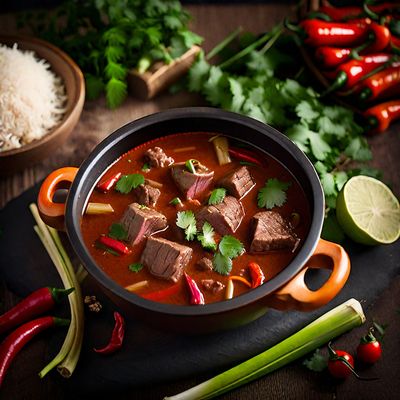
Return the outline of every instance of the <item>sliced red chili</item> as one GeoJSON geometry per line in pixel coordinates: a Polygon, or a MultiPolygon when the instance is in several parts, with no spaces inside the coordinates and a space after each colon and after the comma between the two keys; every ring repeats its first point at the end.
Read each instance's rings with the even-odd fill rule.
{"type": "Polygon", "coordinates": [[[110,341],[105,347],[98,349],[94,348],[95,352],[106,355],[111,354],[115,352],[122,347],[123,342],[125,333],[125,322],[123,316],[119,312],[115,311],[114,314],[115,323],[111,337],[110,341]]]}
{"type": "Polygon", "coordinates": [[[245,149],[240,148],[234,148],[230,147],[228,150],[229,153],[232,157],[242,161],[248,162],[254,164],[261,166],[263,166],[262,162],[250,151],[245,149]]]}
{"type": "Polygon", "coordinates": [[[161,301],[178,293],[181,286],[180,282],[175,284],[165,289],[145,294],[141,295],[143,298],[154,301],[161,301]]]}
{"type": "Polygon", "coordinates": [[[258,287],[264,283],[265,277],[263,272],[261,268],[258,264],[254,262],[250,262],[248,266],[251,278],[252,288],[258,287]]]}
{"type": "Polygon", "coordinates": [[[71,321],[64,319],[46,316],[28,322],[22,325],[6,337],[0,345],[0,387],[2,383],[6,373],[14,358],[24,346],[26,344],[35,336],[42,331],[53,326],[68,326],[71,321]]]}
{"type": "Polygon", "coordinates": [[[106,193],[112,189],[120,178],[122,174],[120,171],[119,173],[117,173],[111,177],[99,183],[96,187],[97,190],[101,192],[106,193]]]}
{"type": "Polygon", "coordinates": [[[2,315],[0,317],[0,334],[33,318],[50,310],[65,297],[74,290],[74,288],[66,289],[60,289],[48,287],[44,287],[39,289],[32,293],[12,308],[2,315]]]}
{"type": "Polygon", "coordinates": [[[118,240],[111,238],[107,236],[101,236],[98,240],[99,243],[104,246],[119,254],[124,255],[130,254],[132,252],[131,249],[129,249],[127,245],[118,240]]]}

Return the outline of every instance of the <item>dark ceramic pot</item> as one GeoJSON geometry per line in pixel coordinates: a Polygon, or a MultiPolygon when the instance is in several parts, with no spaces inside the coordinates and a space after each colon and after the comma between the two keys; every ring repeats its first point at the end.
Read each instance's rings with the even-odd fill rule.
{"type": "Polygon", "coordinates": [[[269,126],[247,117],[213,108],[183,108],[165,111],[134,121],[118,129],[97,146],[79,168],[63,168],[54,172],[48,176],[42,186],[38,199],[39,209],[45,222],[55,227],[62,228],[64,224],[71,243],[86,269],[114,302],[126,312],[159,327],[188,332],[203,332],[227,329],[247,323],[261,316],[271,307],[283,310],[294,309],[306,311],[320,307],[334,298],[346,282],[350,271],[350,264],[348,256],[340,246],[320,239],[320,235],[324,217],[324,197],[319,179],[311,163],[301,150],[285,136],[269,126]],[[172,134],[196,131],[217,132],[233,138],[237,138],[271,155],[283,163],[302,185],[311,209],[311,223],[309,232],[296,256],[288,266],[272,279],[261,286],[231,300],[200,306],[182,306],[163,304],[149,301],[127,291],[108,277],[96,264],[87,250],[82,237],[80,225],[83,212],[88,198],[95,184],[106,169],[121,155],[138,145],[153,139],[172,134]],[[308,290],[304,280],[305,271],[310,267],[332,269],[330,276],[323,286],[316,291],[308,290]],[[56,189],[70,183],[69,193],[65,204],[54,203],[52,199],[56,189]]]}

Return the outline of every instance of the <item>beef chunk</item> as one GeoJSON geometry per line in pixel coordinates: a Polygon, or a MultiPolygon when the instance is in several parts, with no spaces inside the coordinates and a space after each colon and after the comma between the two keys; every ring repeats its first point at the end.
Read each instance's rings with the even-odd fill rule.
{"type": "Polygon", "coordinates": [[[146,245],[141,257],[141,263],[147,267],[150,273],[157,277],[175,282],[177,282],[182,275],[184,268],[188,263],[192,254],[192,248],[161,238],[151,237],[147,239],[146,245]]]}
{"type": "Polygon", "coordinates": [[[263,211],[254,215],[251,222],[253,233],[254,231],[253,239],[250,246],[250,252],[264,252],[272,250],[294,250],[297,246],[299,242],[299,239],[293,231],[291,226],[278,212],[270,211],[263,211]]]}
{"type": "Polygon", "coordinates": [[[253,180],[247,167],[243,166],[238,169],[230,173],[220,180],[219,185],[227,189],[228,193],[240,199],[244,196],[255,186],[255,182],[253,180]]]}
{"type": "Polygon", "coordinates": [[[220,235],[225,235],[234,233],[238,228],[245,214],[244,209],[240,201],[239,201],[234,197],[227,195],[221,203],[214,205],[205,206],[196,213],[196,218],[199,230],[201,229],[205,221],[209,222],[220,235]]]}
{"type": "Polygon", "coordinates": [[[174,159],[166,155],[162,148],[158,147],[154,147],[154,148],[149,149],[145,152],[144,157],[146,162],[149,162],[150,166],[153,167],[166,167],[174,163],[174,159]]]}
{"type": "Polygon", "coordinates": [[[213,269],[213,267],[212,260],[206,257],[202,257],[196,264],[196,266],[199,270],[204,271],[212,271],[213,269]]]}
{"type": "Polygon", "coordinates": [[[214,173],[213,171],[209,171],[205,166],[199,163],[195,164],[195,174],[188,171],[184,163],[178,163],[180,164],[175,164],[171,167],[171,171],[172,177],[174,181],[182,193],[185,195],[186,199],[193,199],[197,197],[206,190],[207,190],[213,179],[214,173]]]}
{"type": "Polygon", "coordinates": [[[216,280],[210,279],[203,279],[201,282],[204,289],[213,293],[214,294],[218,293],[219,292],[224,289],[225,285],[221,282],[216,280]]]}
{"type": "Polygon", "coordinates": [[[154,207],[156,204],[159,197],[161,193],[159,189],[155,188],[150,185],[146,184],[142,184],[133,190],[133,192],[136,197],[137,204],[138,203],[147,206],[149,206],[154,207]]]}
{"type": "Polygon", "coordinates": [[[128,241],[133,245],[139,243],[146,237],[158,231],[165,229],[167,226],[167,220],[164,215],[152,209],[136,203],[132,203],[127,208],[120,222],[128,233],[128,241]]]}

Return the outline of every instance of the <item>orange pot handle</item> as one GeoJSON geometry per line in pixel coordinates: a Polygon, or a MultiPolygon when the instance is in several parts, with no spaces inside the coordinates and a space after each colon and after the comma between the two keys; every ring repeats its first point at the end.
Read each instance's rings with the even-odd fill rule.
{"type": "Polygon", "coordinates": [[[308,311],[316,309],[326,304],[330,301],[340,292],[347,280],[350,273],[350,260],[348,255],[345,251],[342,246],[336,244],[322,239],[320,239],[316,249],[301,271],[288,283],[268,297],[268,306],[281,310],[286,310],[293,309],[301,311],[308,311]],[[322,287],[315,291],[309,289],[305,282],[305,274],[308,268],[320,268],[332,270],[331,275],[322,287]]]}
{"type": "Polygon", "coordinates": [[[64,225],[65,203],[57,203],[53,201],[54,194],[59,189],[68,189],[76,176],[78,168],[72,167],[65,167],[54,171],[46,177],[40,189],[38,197],[38,207],[41,217],[46,224],[58,230],[64,230],[64,225]]]}

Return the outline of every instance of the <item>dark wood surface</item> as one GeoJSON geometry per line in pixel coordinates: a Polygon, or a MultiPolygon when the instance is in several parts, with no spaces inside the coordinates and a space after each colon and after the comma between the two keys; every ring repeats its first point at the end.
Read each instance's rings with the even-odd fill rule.
{"type": "MultiPolygon", "coordinates": [[[[338,346],[354,353],[358,340],[365,332],[373,319],[380,322],[389,324],[383,345],[384,357],[374,366],[363,372],[370,376],[378,376],[378,380],[370,382],[358,381],[352,377],[344,382],[335,382],[324,373],[319,374],[308,371],[298,362],[224,396],[224,399],[364,399],[395,399],[400,391],[400,355],[398,333],[400,329],[400,277],[398,277],[373,305],[366,310],[368,321],[365,325],[345,335],[334,343],[338,346]]],[[[164,94],[147,103],[130,98],[118,110],[110,111],[105,106],[104,99],[85,104],[81,119],[67,143],[41,164],[0,181],[0,208],[56,168],[69,165],[78,165],[96,144],[118,127],[134,119],[163,109],[201,104],[201,99],[194,95],[181,93],[177,95],[164,94]]],[[[246,30],[257,32],[265,31],[278,22],[291,10],[285,3],[265,5],[193,5],[188,7],[194,18],[192,25],[194,30],[205,37],[205,50],[209,49],[228,33],[240,25],[246,30]]],[[[36,375],[47,359],[46,334],[31,342],[18,356],[10,369],[0,393],[0,399],[28,399],[67,398],[55,373],[41,381],[36,375]]],[[[375,166],[383,169],[386,182],[390,182],[395,193],[400,195],[400,125],[396,124],[388,133],[369,140],[373,150],[375,166]]],[[[210,376],[200,376],[188,380],[145,388],[134,388],[118,397],[122,399],[159,399],[186,389],[210,376]]],[[[19,299],[11,293],[3,283],[0,288],[0,313],[15,304],[19,299]]],[[[0,20],[0,32],[15,33],[15,20],[13,15],[1,15],[0,20]]],[[[385,269],[385,265],[376,265],[377,270],[385,269]]]]}

